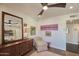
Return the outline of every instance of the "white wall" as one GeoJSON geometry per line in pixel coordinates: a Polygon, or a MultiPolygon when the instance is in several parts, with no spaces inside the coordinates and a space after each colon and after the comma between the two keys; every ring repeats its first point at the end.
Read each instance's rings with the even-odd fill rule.
{"type": "MultiPolygon", "coordinates": [[[[78,14],[78,16],[73,18],[68,17],[71,15],[74,15],[72,14],[70,14],[61,16],[53,17],[46,19],[42,19],[37,22],[36,23],[35,19],[31,18],[32,17],[25,15],[27,14],[24,14],[21,12],[15,10],[11,8],[7,8],[6,6],[1,6],[0,4],[0,45],[2,40],[1,37],[1,11],[4,11],[18,16],[23,18],[24,19],[24,23],[27,23],[28,26],[26,27],[30,28],[30,26],[36,26],[37,28],[37,37],[38,36],[44,37],[42,38],[46,41],[52,42],[51,43],[50,47],[58,48],[59,49],[66,50],[66,20],[70,20],[79,19],[79,13],[74,13],[74,14],[78,14]],[[52,36],[50,37],[46,37],[45,35],[45,31],[41,31],[40,28],[41,25],[47,25],[48,24],[58,24],[58,31],[53,31],[52,29],[51,33],[52,31],[52,36]]],[[[34,36],[30,36],[30,34],[29,32],[29,37],[35,37],[36,35],[34,36]]]]}
{"type": "Polygon", "coordinates": [[[59,49],[66,50],[66,20],[74,20],[79,18],[79,14],[79,13],[73,13],[78,15],[78,16],[73,18],[68,17],[71,15],[72,15],[74,14],[62,15],[64,16],[53,17],[46,19],[39,20],[38,29],[38,36],[41,36],[47,43],[48,41],[51,42],[50,47],[56,48],[59,49]],[[45,36],[45,31],[41,31],[40,28],[41,25],[47,25],[48,24],[58,24],[58,31],[53,31],[55,30],[50,31],[52,32],[52,36],[50,37],[45,36]]]}
{"type": "MultiPolygon", "coordinates": [[[[29,16],[26,15],[28,14],[23,14],[23,13],[15,10],[11,8],[9,8],[3,5],[0,5],[0,45],[2,42],[1,34],[2,36],[1,31],[1,13],[2,11],[13,14],[14,15],[18,16],[23,18],[23,22],[26,23],[28,28],[30,28],[30,26],[35,26],[36,28],[36,23],[38,23],[34,20],[36,19],[34,19],[29,16]]],[[[29,32],[28,37],[33,37],[35,36],[31,36],[29,32]]],[[[25,34],[25,36],[26,36],[26,35],[25,34]]]]}

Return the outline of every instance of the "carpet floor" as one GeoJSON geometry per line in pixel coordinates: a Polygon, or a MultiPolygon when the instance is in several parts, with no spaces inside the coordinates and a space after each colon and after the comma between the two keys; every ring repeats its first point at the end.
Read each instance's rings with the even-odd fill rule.
{"type": "Polygon", "coordinates": [[[39,52],[36,51],[29,56],[61,56],[61,55],[54,53],[53,53],[49,51],[45,51],[39,52]]]}

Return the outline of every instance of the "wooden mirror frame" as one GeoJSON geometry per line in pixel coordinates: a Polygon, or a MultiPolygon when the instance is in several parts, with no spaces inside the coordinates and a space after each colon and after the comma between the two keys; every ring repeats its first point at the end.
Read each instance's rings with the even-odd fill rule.
{"type": "Polygon", "coordinates": [[[22,31],[22,38],[20,39],[23,39],[23,18],[17,16],[9,13],[5,12],[2,11],[2,44],[5,44],[18,41],[19,40],[14,40],[6,43],[4,39],[4,16],[7,15],[8,15],[21,19],[22,31]]]}

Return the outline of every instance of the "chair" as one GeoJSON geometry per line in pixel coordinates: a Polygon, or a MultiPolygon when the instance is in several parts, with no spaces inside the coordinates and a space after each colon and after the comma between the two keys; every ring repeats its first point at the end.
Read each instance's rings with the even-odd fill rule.
{"type": "Polygon", "coordinates": [[[40,37],[35,37],[34,40],[34,45],[38,52],[40,51],[44,51],[49,49],[48,48],[47,46],[48,46],[46,42],[40,37]]]}

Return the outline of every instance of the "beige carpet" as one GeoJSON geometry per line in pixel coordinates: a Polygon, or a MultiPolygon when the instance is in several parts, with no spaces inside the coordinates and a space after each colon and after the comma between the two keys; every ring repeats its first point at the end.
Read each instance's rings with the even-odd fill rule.
{"type": "Polygon", "coordinates": [[[36,51],[29,56],[62,56],[60,55],[49,51],[45,51],[39,52],[36,51]]]}

